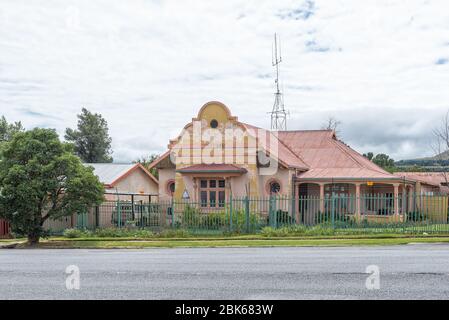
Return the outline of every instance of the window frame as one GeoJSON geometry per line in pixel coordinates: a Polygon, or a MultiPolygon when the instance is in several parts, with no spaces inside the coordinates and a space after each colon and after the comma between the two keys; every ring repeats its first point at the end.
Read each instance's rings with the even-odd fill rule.
{"type": "Polygon", "coordinates": [[[201,208],[214,209],[223,209],[225,206],[227,196],[226,187],[226,183],[225,179],[221,178],[200,178],[198,186],[199,203],[201,208]],[[206,202],[203,201],[203,196],[202,196],[205,191],[206,193],[206,202]],[[222,203],[220,200],[220,194],[222,197],[224,192],[224,200],[222,203]],[[203,181],[207,181],[206,186],[207,187],[203,187],[203,181]],[[212,185],[216,185],[211,187],[211,182],[212,181],[216,181],[212,185]],[[220,184],[220,181],[224,181],[224,184],[220,184]],[[213,201],[211,198],[212,194],[214,197],[213,201]],[[220,185],[225,185],[221,188],[220,185]]]}

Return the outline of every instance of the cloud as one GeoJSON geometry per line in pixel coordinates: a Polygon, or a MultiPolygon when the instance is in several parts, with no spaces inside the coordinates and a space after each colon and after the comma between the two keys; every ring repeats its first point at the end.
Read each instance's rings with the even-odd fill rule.
{"type": "Polygon", "coordinates": [[[76,115],[84,107],[101,114],[107,119],[113,140],[114,158],[120,162],[130,161],[145,154],[165,151],[167,144],[198,111],[206,101],[215,100],[223,101],[240,120],[259,126],[269,127],[274,87],[274,71],[271,65],[271,48],[274,32],[280,34],[282,47],[281,80],[284,90],[286,107],[292,113],[287,126],[292,129],[317,129],[330,114],[342,120],[342,138],[357,150],[389,153],[397,159],[428,155],[430,151],[427,142],[432,127],[449,107],[449,70],[448,55],[449,12],[445,0],[426,1],[412,0],[406,2],[386,0],[350,1],[255,1],[168,1],[70,0],[47,2],[18,0],[3,3],[0,9],[0,52],[0,112],[11,121],[21,120],[26,127],[42,126],[54,127],[62,136],[65,128],[76,126],[76,115]]]}

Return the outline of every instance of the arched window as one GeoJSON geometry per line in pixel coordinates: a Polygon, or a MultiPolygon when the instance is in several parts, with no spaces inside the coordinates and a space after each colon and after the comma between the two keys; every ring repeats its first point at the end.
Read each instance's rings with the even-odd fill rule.
{"type": "Polygon", "coordinates": [[[175,190],[175,181],[173,180],[169,180],[167,183],[167,193],[172,196],[174,194],[175,190]]]}
{"type": "Polygon", "coordinates": [[[271,180],[268,182],[267,189],[268,193],[271,195],[276,195],[280,193],[281,191],[281,185],[279,181],[275,180],[271,180]]]}

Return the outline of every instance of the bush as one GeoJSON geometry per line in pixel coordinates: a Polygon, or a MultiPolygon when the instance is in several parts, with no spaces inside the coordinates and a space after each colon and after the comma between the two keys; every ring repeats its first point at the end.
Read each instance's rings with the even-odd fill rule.
{"type": "Polygon", "coordinates": [[[407,212],[407,221],[410,222],[425,222],[427,219],[426,215],[423,213],[418,211],[414,211],[412,212],[407,212]]]}
{"type": "MultiPolygon", "coordinates": [[[[186,206],[183,212],[181,220],[181,225],[183,228],[192,229],[223,230],[229,229],[231,225],[230,212],[220,211],[209,213],[203,213],[197,208],[186,206]]],[[[247,230],[247,219],[245,210],[241,209],[239,210],[234,210],[232,216],[232,232],[239,233],[247,230]]],[[[254,213],[249,213],[249,222],[250,230],[253,230],[259,227],[261,220],[259,215],[254,213]]]]}
{"type": "MultiPolygon", "coordinates": [[[[290,225],[294,224],[294,220],[293,217],[290,216],[288,211],[284,211],[279,209],[275,213],[275,217],[276,224],[277,226],[290,225]]],[[[270,217],[268,217],[267,220],[267,224],[270,225],[271,225],[270,217]]]]}
{"type": "Polygon", "coordinates": [[[90,232],[89,232],[86,230],[70,228],[71,229],[65,229],[63,233],[63,236],[67,238],[80,238],[88,236],[90,236],[90,232]]]}

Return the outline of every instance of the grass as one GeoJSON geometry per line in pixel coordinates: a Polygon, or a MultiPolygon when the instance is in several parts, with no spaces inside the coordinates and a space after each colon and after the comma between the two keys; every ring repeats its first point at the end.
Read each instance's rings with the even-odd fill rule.
{"type": "MultiPolygon", "coordinates": [[[[144,248],[175,248],[179,247],[186,248],[217,247],[293,247],[316,246],[371,246],[394,245],[402,245],[412,243],[449,243],[449,236],[439,236],[435,235],[429,236],[380,235],[372,236],[361,236],[321,237],[302,237],[268,238],[255,235],[251,236],[237,236],[225,238],[170,238],[152,239],[104,238],[93,238],[71,239],[61,237],[57,238],[51,238],[42,240],[38,247],[43,248],[83,248],[96,249],[129,248],[135,249],[144,248]]],[[[21,248],[27,247],[23,242],[16,247],[21,248]]]]}

